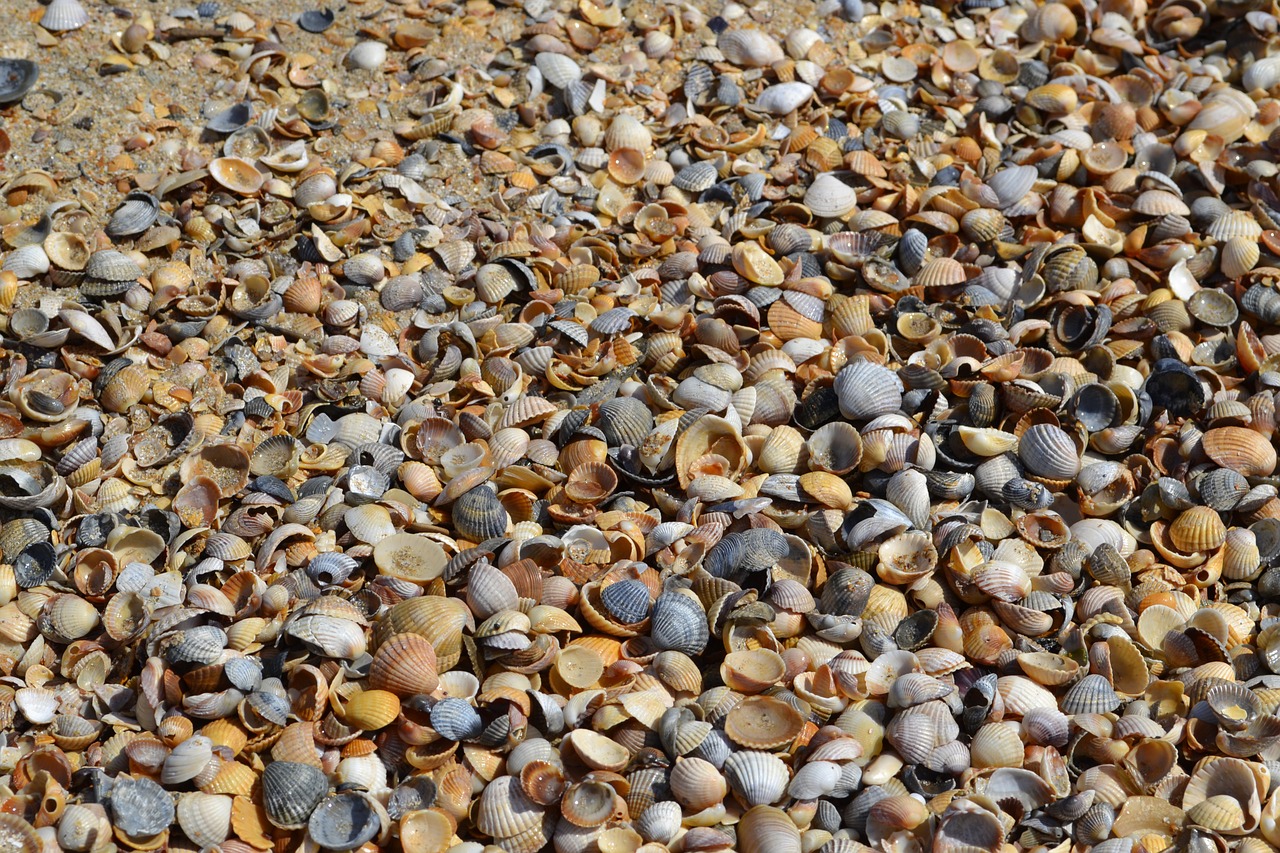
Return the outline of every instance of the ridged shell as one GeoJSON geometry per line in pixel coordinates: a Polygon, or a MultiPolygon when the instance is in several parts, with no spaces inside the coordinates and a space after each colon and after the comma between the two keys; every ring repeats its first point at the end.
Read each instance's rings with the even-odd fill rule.
{"type": "Polygon", "coordinates": [[[1052,479],[1069,480],[1079,472],[1080,460],[1075,446],[1065,432],[1055,426],[1047,424],[1037,424],[1028,429],[1019,440],[1019,457],[1031,472],[1052,479]]]}
{"type": "Polygon", "coordinates": [[[272,825],[282,829],[299,829],[306,825],[312,812],[329,791],[329,782],[323,771],[308,764],[292,762],[275,761],[268,764],[262,774],[263,805],[268,819],[272,825]]]}
{"type": "Polygon", "coordinates": [[[746,68],[768,67],[782,61],[786,58],[781,45],[773,37],[761,30],[751,29],[730,29],[721,33],[717,41],[717,46],[728,62],[746,68]]]}
{"type": "Polygon", "coordinates": [[[805,191],[804,204],[818,216],[825,218],[840,218],[851,212],[856,206],[856,192],[852,187],[830,174],[819,174],[805,191]]]}
{"type": "Polygon", "coordinates": [[[897,411],[902,404],[903,384],[894,372],[882,366],[866,361],[860,361],[845,367],[836,375],[835,390],[838,396],[840,408],[845,417],[856,420],[868,420],[881,415],[897,411]]]}
{"type": "Polygon", "coordinates": [[[780,801],[785,795],[791,777],[787,767],[778,757],[766,752],[745,750],[733,753],[725,762],[724,773],[732,793],[747,807],[772,804],[780,801]]]}
{"type": "Polygon", "coordinates": [[[122,776],[116,778],[112,787],[109,801],[113,818],[114,827],[131,839],[144,839],[160,834],[173,823],[176,811],[172,796],[150,778],[122,776]]]}
{"type": "Polygon", "coordinates": [[[66,32],[79,29],[89,22],[89,15],[78,0],[51,0],[40,19],[40,26],[51,32],[66,32]]]}
{"type": "Polygon", "coordinates": [[[694,655],[700,654],[710,637],[705,614],[697,601],[686,595],[670,591],[658,597],[651,611],[651,637],[658,650],[672,650],[694,655]]]}

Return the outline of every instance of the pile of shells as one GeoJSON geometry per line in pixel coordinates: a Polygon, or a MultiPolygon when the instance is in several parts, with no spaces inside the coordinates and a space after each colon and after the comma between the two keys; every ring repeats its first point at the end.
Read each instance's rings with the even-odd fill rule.
{"type": "MultiPolygon", "coordinates": [[[[118,21],[105,7],[55,0],[27,22],[44,50],[99,54],[93,70],[143,89],[165,63],[194,62],[208,77],[198,109],[152,98],[95,168],[107,176],[89,193],[71,172],[7,168],[0,223],[0,850],[24,853],[134,850],[642,853],[880,853],[1273,852],[1280,846],[1280,501],[1276,441],[1280,362],[1280,64],[1274,8],[1246,0],[824,4],[804,11],[562,0],[405,2],[277,20],[211,3],[118,21]]],[[[0,62],[5,146],[59,110],[35,61],[0,62]]]]}

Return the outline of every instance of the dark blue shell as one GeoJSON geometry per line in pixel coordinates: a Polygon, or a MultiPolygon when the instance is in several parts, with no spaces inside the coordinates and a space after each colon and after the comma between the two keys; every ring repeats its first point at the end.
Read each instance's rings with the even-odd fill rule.
{"type": "Polygon", "coordinates": [[[430,715],[432,728],[444,738],[454,741],[462,741],[472,739],[479,736],[483,730],[483,722],[474,708],[464,700],[453,698],[447,698],[437,703],[432,707],[430,715]]]}

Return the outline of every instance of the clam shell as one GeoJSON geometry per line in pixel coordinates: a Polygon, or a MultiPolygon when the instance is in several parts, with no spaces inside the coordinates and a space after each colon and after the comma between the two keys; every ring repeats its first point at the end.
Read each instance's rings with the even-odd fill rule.
{"type": "Polygon", "coordinates": [[[39,65],[35,62],[27,59],[5,58],[0,61],[0,104],[8,104],[18,102],[34,87],[39,75],[39,65]]]}
{"type": "Polygon", "coordinates": [[[761,30],[751,29],[728,29],[721,33],[717,40],[717,46],[728,62],[746,68],[768,67],[782,61],[786,58],[781,45],[771,36],[761,30]]]}
{"type": "Polygon", "coordinates": [[[159,212],[159,201],[149,193],[141,192],[134,192],[127,195],[120,205],[115,209],[105,229],[108,235],[114,238],[127,237],[142,233],[155,223],[159,212]]]}
{"type": "Polygon", "coordinates": [[[172,796],[151,779],[121,775],[116,778],[111,788],[109,803],[115,828],[131,839],[143,839],[163,833],[174,821],[176,810],[172,796]]]}
{"type": "Polygon", "coordinates": [[[804,204],[818,216],[826,218],[842,218],[853,211],[857,203],[856,193],[852,187],[830,174],[820,174],[809,186],[805,193],[804,204]]]}
{"type": "Polygon", "coordinates": [[[41,17],[39,23],[46,30],[57,33],[72,31],[80,28],[89,22],[89,17],[87,12],[78,0],[51,0],[41,17]]]}
{"type": "Polygon", "coordinates": [[[368,794],[357,792],[345,792],[326,797],[312,810],[307,826],[309,837],[325,849],[336,851],[353,850],[370,841],[379,834],[382,827],[381,808],[377,806],[368,794]]]}
{"type": "Polygon", "coordinates": [[[814,88],[807,83],[795,81],[776,84],[767,88],[760,94],[755,103],[755,108],[762,112],[778,116],[786,115],[804,105],[814,94],[814,88]]]}
{"type": "Polygon", "coordinates": [[[841,412],[845,417],[856,420],[867,420],[898,410],[902,403],[903,386],[901,380],[890,369],[862,360],[844,368],[836,375],[835,386],[841,412]]]}
{"type": "Polygon", "coordinates": [[[677,592],[669,592],[657,597],[651,612],[651,639],[658,650],[671,650],[697,656],[703,649],[710,637],[705,614],[695,599],[677,592]]]}
{"type": "Polygon", "coordinates": [[[790,774],[786,766],[778,757],[766,752],[750,750],[734,752],[725,762],[724,775],[733,794],[746,807],[776,803],[784,797],[790,780],[790,774]]]}
{"type": "Polygon", "coordinates": [[[1038,424],[1028,429],[1020,438],[1018,452],[1021,460],[1031,472],[1051,479],[1068,480],[1076,476],[1080,466],[1079,456],[1075,446],[1065,432],[1054,426],[1046,424],[1038,424]]]}
{"type": "Polygon", "coordinates": [[[268,819],[272,825],[282,829],[299,829],[306,826],[312,812],[329,791],[329,780],[319,768],[294,762],[275,761],[268,764],[262,774],[262,802],[268,819]]]}

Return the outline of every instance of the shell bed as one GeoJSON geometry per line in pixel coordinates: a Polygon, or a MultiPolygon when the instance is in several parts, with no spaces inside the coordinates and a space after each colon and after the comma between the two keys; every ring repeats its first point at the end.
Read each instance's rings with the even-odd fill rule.
{"type": "Polygon", "coordinates": [[[13,0],[0,50],[0,853],[720,853],[1275,853],[1280,844],[1280,526],[1276,397],[1280,383],[1280,16],[1267,0],[653,2],[645,0],[353,0],[347,3],[13,0]]]}

